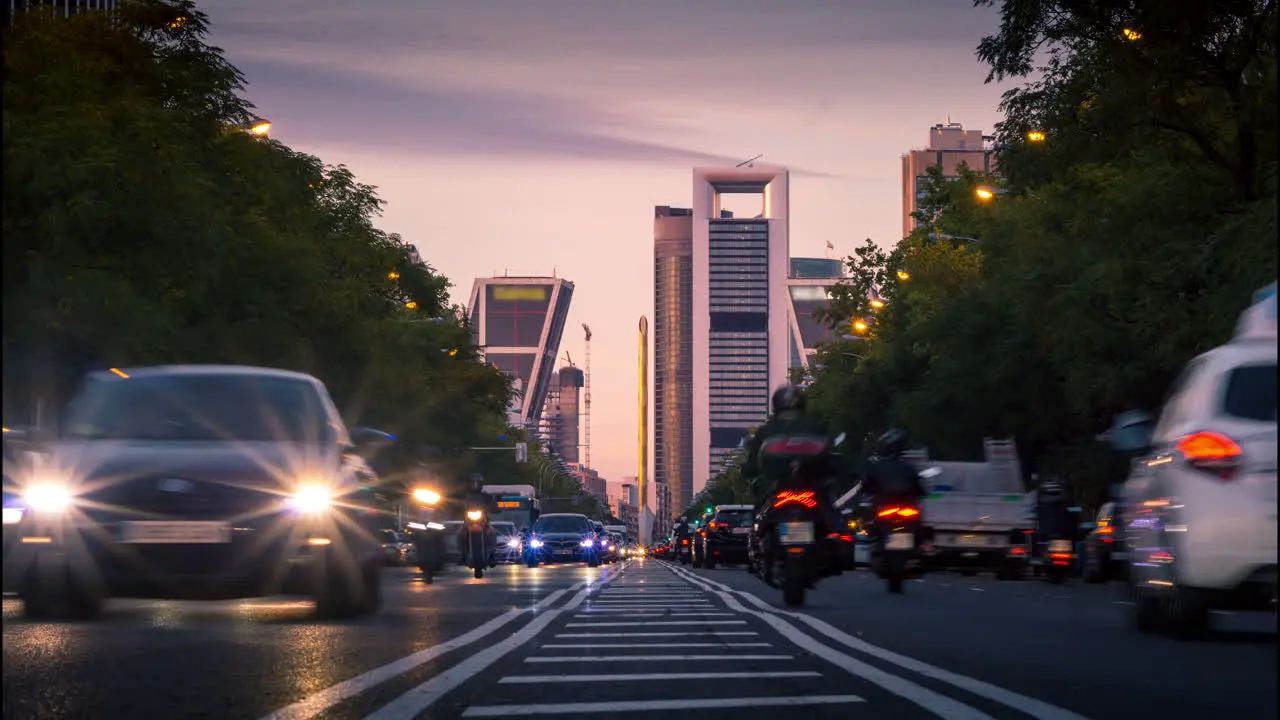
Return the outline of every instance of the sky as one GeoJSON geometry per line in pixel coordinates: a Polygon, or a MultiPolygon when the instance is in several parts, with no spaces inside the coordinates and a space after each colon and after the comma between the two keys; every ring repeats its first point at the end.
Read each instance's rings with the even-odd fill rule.
{"type": "Polygon", "coordinates": [[[452,302],[466,304],[475,277],[499,275],[554,275],[575,282],[575,292],[561,351],[584,365],[583,321],[593,328],[591,463],[615,490],[623,477],[637,475],[637,321],[653,314],[653,206],[689,206],[694,165],[733,165],[752,157],[791,169],[790,255],[826,256],[829,241],[843,257],[866,238],[888,245],[901,235],[901,154],[926,145],[930,126],[950,120],[990,134],[999,118],[1000,85],[984,84],[986,69],[974,55],[979,39],[998,30],[998,12],[963,0],[253,0],[205,0],[214,42],[248,78],[247,94],[280,142],[349,168],[388,203],[379,225],[415,244],[426,261],[453,282],[452,302]]]}

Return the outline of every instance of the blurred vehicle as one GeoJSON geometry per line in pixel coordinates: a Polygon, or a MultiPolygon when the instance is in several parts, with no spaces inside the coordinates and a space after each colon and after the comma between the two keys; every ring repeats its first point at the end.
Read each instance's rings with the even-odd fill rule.
{"type": "Polygon", "coordinates": [[[459,540],[463,529],[463,522],[460,520],[451,520],[443,523],[444,527],[444,540],[445,556],[451,563],[462,565],[466,563],[459,540]]]}
{"type": "Polygon", "coordinates": [[[507,564],[520,562],[522,558],[522,548],[519,530],[514,522],[508,521],[492,521],[491,525],[496,536],[496,545],[495,558],[496,562],[507,564]]]}
{"type": "Polygon", "coordinates": [[[492,523],[511,522],[515,528],[513,535],[519,536],[523,531],[531,527],[540,514],[540,502],[536,497],[535,487],[527,485],[506,485],[486,484],[481,486],[481,492],[493,499],[494,505],[491,515],[492,523]]]}
{"type": "Polygon", "coordinates": [[[747,542],[754,520],[754,507],[750,505],[720,505],[715,507],[703,533],[698,537],[702,547],[698,554],[702,559],[703,568],[712,569],[719,563],[730,564],[745,563],[747,559],[747,542]]]}
{"type": "Polygon", "coordinates": [[[1122,534],[1118,529],[1117,506],[1116,501],[1108,501],[1100,507],[1094,526],[1084,540],[1084,560],[1083,579],[1090,583],[1103,583],[1123,576],[1128,561],[1122,534]]]}
{"type": "Polygon", "coordinates": [[[408,551],[411,545],[406,537],[391,529],[384,529],[379,531],[379,536],[381,540],[381,547],[385,563],[389,565],[405,565],[408,561],[408,551]]]}
{"type": "Polygon", "coordinates": [[[601,547],[602,561],[608,563],[614,563],[622,558],[622,541],[620,536],[606,530],[603,534],[603,546],[601,547]]]}
{"type": "Polygon", "coordinates": [[[1174,383],[1157,420],[1138,412],[1122,413],[1105,436],[1115,448],[1133,456],[1130,475],[1124,487],[1122,516],[1136,625],[1142,631],[1165,630],[1179,637],[1196,636],[1208,629],[1211,609],[1275,609],[1277,597],[1277,378],[1276,285],[1259,292],[1255,304],[1243,313],[1234,336],[1226,343],[1191,360],[1174,383]]]}
{"type": "Polygon", "coordinates": [[[591,567],[598,567],[600,560],[594,526],[589,518],[582,514],[562,513],[542,514],[532,528],[530,542],[531,552],[526,555],[526,564],[535,568],[539,563],[566,562],[585,562],[591,567]]]}
{"type": "Polygon", "coordinates": [[[436,576],[443,571],[449,558],[448,543],[449,528],[439,520],[445,516],[442,506],[443,497],[439,492],[422,483],[411,490],[407,499],[410,503],[407,508],[410,519],[407,524],[412,558],[409,562],[417,566],[427,584],[431,584],[436,576]]]}
{"type": "Polygon", "coordinates": [[[23,515],[16,526],[21,538],[7,562],[19,564],[19,590],[28,616],[97,617],[109,595],[178,598],[239,597],[296,592],[312,595],[320,616],[347,617],[374,612],[380,605],[380,569],[384,561],[379,531],[394,525],[390,499],[379,491],[377,478],[358,455],[388,442],[389,435],[364,427],[348,431],[321,381],[301,373],[252,367],[196,365],[142,368],[90,374],[64,414],[55,437],[37,439],[38,458],[16,471],[23,515]]]}

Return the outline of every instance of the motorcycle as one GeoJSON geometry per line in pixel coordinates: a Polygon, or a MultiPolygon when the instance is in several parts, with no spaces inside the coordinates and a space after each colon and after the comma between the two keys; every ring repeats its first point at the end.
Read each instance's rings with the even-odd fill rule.
{"type": "Polygon", "coordinates": [[[485,568],[492,567],[492,553],[487,543],[488,526],[484,510],[477,508],[469,508],[466,512],[466,565],[473,570],[475,579],[483,579],[485,568]]]}
{"type": "Polygon", "coordinates": [[[692,556],[691,537],[685,536],[680,538],[676,552],[678,561],[683,565],[689,565],[691,561],[692,556]]]}
{"type": "Polygon", "coordinates": [[[918,559],[921,535],[921,509],[911,504],[902,503],[879,509],[876,514],[877,544],[881,575],[886,580],[889,593],[903,593],[904,583],[918,559]]]}
{"type": "Polygon", "coordinates": [[[829,536],[817,533],[820,527],[831,533],[836,528],[826,528],[821,507],[822,498],[813,487],[816,481],[810,468],[817,458],[827,456],[846,438],[842,432],[832,443],[825,438],[812,436],[790,436],[768,439],[760,454],[791,457],[791,475],[775,492],[765,505],[758,518],[756,533],[759,546],[758,560],[760,577],[770,586],[782,589],[784,602],[788,606],[803,606],[806,591],[815,586],[818,579],[835,573],[839,560],[829,536]]]}
{"type": "Polygon", "coordinates": [[[444,570],[445,562],[445,534],[446,526],[435,520],[436,506],[442,501],[439,493],[427,488],[416,488],[412,494],[413,499],[419,504],[418,519],[407,523],[414,545],[417,565],[426,584],[432,584],[435,576],[444,570]]]}

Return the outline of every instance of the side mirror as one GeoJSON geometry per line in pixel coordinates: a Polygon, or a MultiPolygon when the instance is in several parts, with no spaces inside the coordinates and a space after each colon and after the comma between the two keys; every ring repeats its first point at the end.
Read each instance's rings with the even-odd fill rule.
{"type": "Polygon", "coordinates": [[[846,438],[846,434],[842,432],[835,439],[833,445],[837,447],[843,443],[846,438]]]}
{"type": "Polygon", "coordinates": [[[352,443],[355,447],[361,450],[379,449],[395,442],[397,437],[376,429],[367,427],[357,427],[350,430],[350,435],[352,443]]]}
{"type": "Polygon", "coordinates": [[[1098,437],[1105,441],[1116,451],[1123,454],[1140,455],[1148,451],[1151,445],[1155,420],[1148,414],[1141,411],[1127,411],[1116,416],[1110,429],[1098,437]]]}

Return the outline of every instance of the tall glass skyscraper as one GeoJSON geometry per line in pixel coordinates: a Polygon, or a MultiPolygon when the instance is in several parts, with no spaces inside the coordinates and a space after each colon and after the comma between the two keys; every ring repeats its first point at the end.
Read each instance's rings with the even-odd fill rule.
{"type": "MultiPolygon", "coordinates": [[[[653,368],[654,486],[667,488],[668,512],[681,513],[693,500],[693,371],[692,338],[693,273],[692,244],[693,213],[691,209],[657,206],[655,210],[654,229],[654,354],[653,368]]],[[[670,518],[657,517],[656,522],[669,524],[670,518]]],[[[658,490],[657,497],[663,497],[664,490],[658,490]]]]}
{"type": "Polygon", "coordinates": [[[752,429],[767,420],[771,388],[787,381],[789,364],[788,231],[788,172],[780,168],[747,167],[743,168],[696,168],[693,173],[692,274],[693,492],[700,491],[752,429]],[[758,195],[761,199],[761,213],[753,219],[726,219],[721,217],[721,196],[728,194],[758,195]]]}

